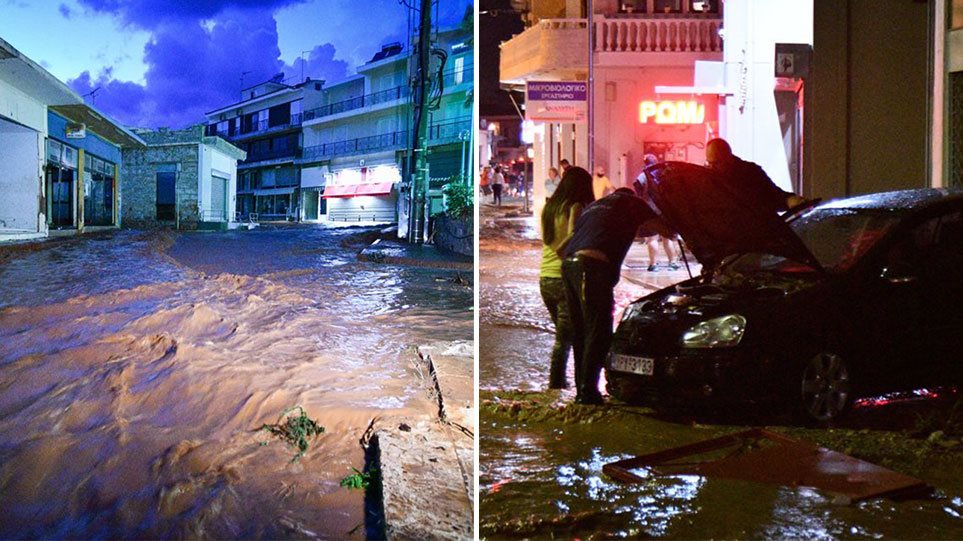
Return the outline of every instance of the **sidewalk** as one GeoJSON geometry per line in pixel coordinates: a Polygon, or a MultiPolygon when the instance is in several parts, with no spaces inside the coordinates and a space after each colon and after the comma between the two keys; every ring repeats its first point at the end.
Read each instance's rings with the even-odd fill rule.
{"type": "Polygon", "coordinates": [[[383,421],[374,426],[372,442],[376,445],[381,473],[385,532],[388,539],[469,540],[473,538],[475,413],[474,405],[473,342],[441,342],[420,347],[410,352],[412,366],[421,378],[427,392],[438,405],[433,417],[383,421]]]}
{"type": "MultiPolygon", "coordinates": [[[[653,290],[661,289],[689,278],[689,274],[686,270],[685,264],[680,261],[677,270],[670,270],[665,255],[660,244],[656,253],[657,259],[655,271],[648,271],[648,253],[645,243],[637,240],[632,244],[623,264],[621,271],[622,279],[653,290]]],[[[691,254],[687,255],[692,276],[698,276],[701,271],[701,267],[691,254]]],[[[678,249],[677,243],[674,248],[678,249]]]]}

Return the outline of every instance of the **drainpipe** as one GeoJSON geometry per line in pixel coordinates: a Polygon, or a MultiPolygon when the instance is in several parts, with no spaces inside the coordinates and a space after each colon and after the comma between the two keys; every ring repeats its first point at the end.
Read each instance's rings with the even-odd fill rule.
{"type": "Polygon", "coordinates": [[[594,133],[594,55],[593,47],[594,39],[594,0],[586,0],[587,5],[588,55],[588,83],[586,88],[587,108],[587,139],[588,143],[587,158],[589,169],[589,173],[594,175],[594,146],[595,142],[594,133]]]}

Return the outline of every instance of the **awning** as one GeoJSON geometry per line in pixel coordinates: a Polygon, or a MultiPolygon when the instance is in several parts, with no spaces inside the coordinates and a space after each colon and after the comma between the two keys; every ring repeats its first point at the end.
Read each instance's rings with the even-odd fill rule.
{"type": "Polygon", "coordinates": [[[327,198],[338,197],[368,196],[381,195],[386,195],[390,193],[394,183],[390,182],[383,182],[379,183],[371,183],[344,185],[330,185],[326,186],[323,197],[327,198]]]}

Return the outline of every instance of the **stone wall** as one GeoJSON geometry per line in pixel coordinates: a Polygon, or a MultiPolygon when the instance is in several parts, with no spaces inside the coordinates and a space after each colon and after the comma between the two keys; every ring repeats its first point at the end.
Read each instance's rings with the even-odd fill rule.
{"type": "Polygon", "coordinates": [[[162,226],[176,226],[182,229],[196,229],[199,218],[198,206],[199,140],[197,144],[184,144],[152,145],[145,149],[124,149],[123,156],[121,188],[123,196],[122,226],[140,228],[162,226]],[[161,164],[179,165],[176,180],[177,221],[157,221],[156,216],[156,174],[161,164]]]}
{"type": "Polygon", "coordinates": [[[442,214],[435,218],[433,235],[435,245],[443,250],[468,256],[474,256],[474,225],[472,219],[454,219],[442,214]]]}

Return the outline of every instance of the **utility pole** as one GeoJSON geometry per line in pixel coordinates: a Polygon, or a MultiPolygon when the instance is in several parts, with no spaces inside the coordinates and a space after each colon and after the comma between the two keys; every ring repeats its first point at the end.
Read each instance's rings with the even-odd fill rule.
{"type": "Polygon", "coordinates": [[[420,16],[416,78],[413,96],[415,128],[415,136],[412,142],[413,157],[410,161],[411,192],[410,199],[408,241],[414,244],[424,244],[428,201],[427,197],[429,180],[427,154],[428,127],[429,117],[428,112],[430,56],[431,6],[432,0],[420,0],[420,16]]]}

